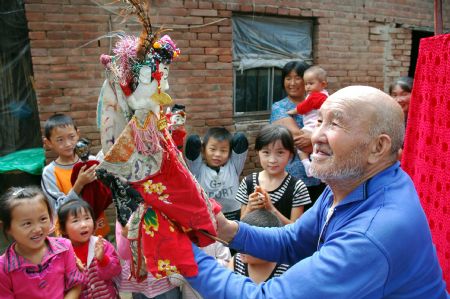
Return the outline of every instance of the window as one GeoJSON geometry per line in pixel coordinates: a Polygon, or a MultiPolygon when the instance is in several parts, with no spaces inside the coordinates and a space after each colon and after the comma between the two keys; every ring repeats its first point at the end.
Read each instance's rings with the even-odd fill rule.
{"type": "Polygon", "coordinates": [[[234,80],[235,84],[234,91],[234,101],[235,105],[234,110],[237,115],[246,112],[265,112],[270,111],[270,107],[272,103],[272,98],[275,101],[283,98],[285,94],[281,84],[281,69],[273,67],[247,69],[242,72],[236,70],[234,80]]]}
{"type": "Polygon", "coordinates": [[[312,21],[295,19],[255,16],[248,16],[238,15],[233,17],[233,57],[234,79],[234,116],[269,113],[273,102],[282,99],[285,95],[281,82],[281,69],[288,61],[301,60],[311,63],[312,59],[312,21]]]}

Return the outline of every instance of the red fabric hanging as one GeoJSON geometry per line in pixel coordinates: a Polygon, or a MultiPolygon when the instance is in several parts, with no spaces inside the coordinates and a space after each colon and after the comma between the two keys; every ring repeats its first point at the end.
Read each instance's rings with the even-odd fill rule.
{"type": "MultiPolygon", "coordinates": [[[[94,211],[96,220],[106,209],[112,202],[112,195],[110,189],[103,184],[100,180],[96,180],[84,186],[81,192],[81,196],[86,202],[90,204],[94,211]]],[[[72,171],[71,180],[72,185],[74,185],[77,178],[80,170],[82,166],[86,165],[86,168],[99,164],[99,162],[95,160],[89,160],[86,162],[79,162],[75,164],[72,171]]]]}
{"type": "Polygon", "coordinates": [[[412,177],[428,220],[439,259],[449,291],[450,289],[450,159],[450,54],[450,33],[429,38],[421,39],[418,60],[409,110],[404,150],[402,156],[402,167],[412,177]]]}

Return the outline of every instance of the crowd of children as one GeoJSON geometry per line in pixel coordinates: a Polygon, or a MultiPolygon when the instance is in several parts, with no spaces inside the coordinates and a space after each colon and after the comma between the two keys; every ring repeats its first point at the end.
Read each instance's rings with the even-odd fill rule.
{"type": "MultiPolygon", "coordinates": [[[[150,275],[142,282],[130,280],[130,252],[128,239],[121,235],[121,225],[116,225],[115,246],[104,237],[110,231],[104,214],[96,217],[93,209],[82,197],[83,188],[96,180],[96,166],[80,166],[76,180],[71,179],[73,167],[80,161],[74,150],[79,138],[79,132],[71,117],[58,113],[47,120],[44,130],[44,144],[57,155],[56,159],[44,168],[41,187],[10,188],[0,199],[0,216],[5,236],[11,237],[14,241],[0,258],[0,298],[34,298],[33,293],[48,298],[120,298],[120,293],[129,292],[135,298],[202,298],[188,284],[175,282],[169,278],[155,279],[150,275]]],[[[265,227],[286,225],[295,221],[302,215],[311,200],[304,182],[286,171],[286,165],[298,154],[309,161],[309,155],[297,152],[292,135],[288,129],[279,125],[267,125],[261,129],[255,140],[255,147],[262,171],[249,174],[239,183],[247,156],[249,145],[246,136],[238,131],[233,135],[225,128],[209,128],[204,136],[191,135],[187,138],[184,154],[187,166],[210,198],[214,198],[221,206],[224,214],[229,220],[241,220],[249,224],[265,227]]],[[[202,249],[225,267],[229,265],[235,272],[248,276],[257,283],[282,274],[288,267],[264,261],[238,252],[232,259],[228,248],[217,242],[202,249]]],[[[317,111],[328,95],[324,89],[326,85],[326,72],[319,67],[312,67],[304,76],[308,98],[289,114],[305,114],[305,130],[311,130],[311,125],[317,118],[317,111]]]]}

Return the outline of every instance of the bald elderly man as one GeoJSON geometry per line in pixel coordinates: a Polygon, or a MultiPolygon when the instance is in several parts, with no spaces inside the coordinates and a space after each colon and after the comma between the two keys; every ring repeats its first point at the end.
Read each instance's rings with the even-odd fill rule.
{"type": "Polygon", "coordinates": [[[199,266],[199,275],[186,279],[205,298],[306,298],[311,299],[334,298],[414,298],[421,299],[448,298],[427,221],[410,177],[400,167],[396,157],[403,143],[404,131],[404,115],[401,108],[390,96],[375,88],[364,86],[351,86],[340,90],[329,97],[320,110],[318,123],[312,135],[313,147],[311,173],[329,185],[313,207],[294,223],[282,228],[257,228],[242,223],[227,221],[221,213],[217,216],[220,238],[230,242],[230,247],[262,259],[291,265],[290,269],[281,276],[257,285],[247,278],[233,273],[217,264],[213,259],[194,246],[195,257],[199,266]]]}

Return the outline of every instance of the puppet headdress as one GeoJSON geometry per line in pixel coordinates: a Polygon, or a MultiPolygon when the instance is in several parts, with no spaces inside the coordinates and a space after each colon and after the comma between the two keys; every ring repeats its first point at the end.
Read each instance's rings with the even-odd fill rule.
{"type": "Polygon", "coordinates": [[[165,35],[159,38],[160,33],[165,31],[161,29],[153,33],[152,27],[148,13],[149,6],[146,0],[123,0],[127,5],[121,14],[126,18],[132,15],[136,15],[143,27],[139,38],[131,35],[122,35],[113,49],[114,56],[102,55],[100,60],[107,69],[112,72],[115,78],[120,84],[127,95],[135,89],[138,83],[139,72],[142,66],[147,66],[151,68],[152,72],[152,78],[157,78],[158,63],[169,64],[180,54],[180,50],[176,46],[169,36],[165,35]]]}

